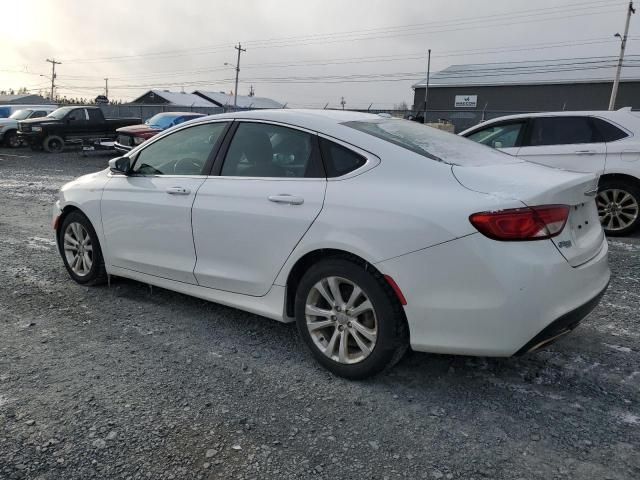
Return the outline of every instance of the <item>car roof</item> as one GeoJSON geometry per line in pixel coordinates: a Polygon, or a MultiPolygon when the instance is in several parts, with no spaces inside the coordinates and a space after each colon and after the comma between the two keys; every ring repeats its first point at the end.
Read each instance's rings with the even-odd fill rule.
{"type": "Polygon", "coordinates": [[[363,121],[380,120],[380,116],[373,114],[369,114],[344,110],[322,110],[300,109],[265,109],[259,110],[243,111],[211,115],[205,119],[209,119],[260,120],[285,123],[316,131],[328,133],[338,131],[343,129],[342,123],[352,121],[363,121]]]}

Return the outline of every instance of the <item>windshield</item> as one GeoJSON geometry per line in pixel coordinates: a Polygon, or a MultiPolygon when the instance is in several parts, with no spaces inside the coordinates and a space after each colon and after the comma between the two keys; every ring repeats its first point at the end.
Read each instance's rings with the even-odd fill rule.
{"type": "Polygon", "coordinates": [[[430,159],[454,165],[469,166],[477,166],[501,163],[517,163],[522,161],[508,155],[466,139],[457,135],[411,121],[396,119],[382,119],[369,121],[350,121],[342,124],[394,144],[430,159]]]}
{"type": "Polygon", "coordinates": [[[155,128],[161,129],[163,130],[169,128],[177,117],[174,115],[165,113],[161,113],[155,115],[146,121],[145,124],[155,128]]]}
{"type": "Polygon", "coordinates": [[[59,120],[63,118],[71,111],[79,107],[62,107],[48,114],[48,118],[53,118],[59,120]]]}
{"type": "Polygon", "coordinates": [[[32,110],[18,110],[11,114],[9,118],[16,120],[22,120],[27,118],[31,114],[32,110]]]}

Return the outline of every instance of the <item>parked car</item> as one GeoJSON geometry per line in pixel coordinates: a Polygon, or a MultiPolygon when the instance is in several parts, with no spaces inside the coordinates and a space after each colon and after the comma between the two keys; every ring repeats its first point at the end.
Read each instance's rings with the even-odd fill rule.
{"type": "Polygon", "coordinates": [[[115,145],[115,149],[122,153],[125,153],[146,140],[169,128],[182,123],[186,121],[205,116],[204,114],[191,112],[163,112],[155,115],[142,124],[124,127],[117,130],[117,137],[115,145]]]}
{"type": "Polygon", "coordinates": [[[59,106],[50,104],[44,105],[17,104],[6,104],[4,105],[0,105],[0,119],[7,118],[11,116],[15,112],[22,109],[34,109],[49,108],[53,107],[55,110],[59,106]]]}
{"type": "Polygon", "coordinates": [[[107,275],[122,276],[238,308],[284,322],[296,321],[301,335],[317,360],[332,372],[350,378],[362,378],[376,373],[400,358],[408,345],[419,351],[469,355],[509,356],[535,350],[571,330],[595,307],[608,284],[607,245],[595,205],[596,176],[567,172],[525,162],[454,135],[408,121],[344,111],[266,110],[213,115],[169,129],[109,163],[108,169],[82,177],[62,187],[55,205],[53,222],[60,254],[70,276],[81,285],[105,283],[107,275]]]}
{"type": "Polygon", "coordinates": [[[140,123],[140,118],[129,118],[105,119],[100,107],[80,106],[68,106],[57,109],[44,118],[23,120],[19,122],[18,137],[29,144],[33,150],[44,148],[47,152],[54,153],[61,152],[67,143],[89,143],[101,140],[115,140],[117,128],[140,123]]]}
{"type": "Polygon", "coordinates": [[[40,107],[26,108],[14,111],[9,117],[0,119],[0,143],[4,143],[6,146],[14,148],[19,146],[21,142],[17,135],[18,123],[19,121],[28,119],[45,117],[46,116],[57,108],[56,106],[42,106],[40,107]]]}
{"type": "Polygon", "coordinates": [[[555,112],[514,115],[493,119],[461,132],[462,136],[532,162],[573,171],[596,173],[600,177],[597,201],[600,220],[607,234],[613,236],[629,234],[640,227],[640,117],[626,108],[619,111],[555,112]]]}

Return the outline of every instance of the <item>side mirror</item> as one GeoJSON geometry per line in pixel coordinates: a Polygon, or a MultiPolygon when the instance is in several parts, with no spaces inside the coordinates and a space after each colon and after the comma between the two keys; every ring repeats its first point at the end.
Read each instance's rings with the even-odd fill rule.
{"type": "Polygon", "coordinates": [[[130,159],[127,157],[119,157],[109,160],[109,167],[112,173],[116,173],[121,174],[128,175],[131,167],[130,159]]]}
{"type": "Polygon", "coordinates": [[[503,143],[500,141],[497,141],[493,142],[493,147],[497,149],[499,149],[503,147],[503,143]]]}

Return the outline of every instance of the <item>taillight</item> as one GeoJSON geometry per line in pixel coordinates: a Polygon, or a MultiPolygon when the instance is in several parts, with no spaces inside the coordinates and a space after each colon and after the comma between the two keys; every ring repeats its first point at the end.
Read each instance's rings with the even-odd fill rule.
{"type": "Polygon", "coordinates": [[[492,212],[482,212],[471,215],[468,219],[479,232],[492,239],[504,241],[520,241],[549,239],[559,234],[563,229],[567,221],[570,209],[568,205],[547,205],[531,207],[510,209],[492,212]]]}

